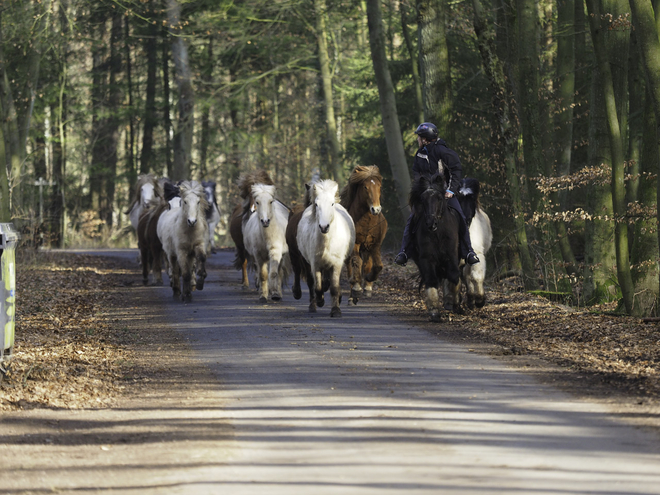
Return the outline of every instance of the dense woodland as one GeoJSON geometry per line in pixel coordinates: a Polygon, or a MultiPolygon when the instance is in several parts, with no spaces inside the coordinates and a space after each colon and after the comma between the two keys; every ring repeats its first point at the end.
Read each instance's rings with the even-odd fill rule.
{"type": "Polygon", "coordinates": [[[225,236],[226,218],[236,201],[236,180],[242,171],[265,168],[277,184],[280,198],[290,204],[301,200],[305,184],[315,171],[342,184],[354,166],[377,164],[384,176],[384,212],[390,224],[387,245],[393,249],[399,244],[407,204],[416,125],[422,121],[435,122],[445,140],[461,157],[465,174],[482,181],[481,202],[493,224],[494,244],[488,256],[489,275],[519,274],[526,289],[570,294],[575,305],[620,301],[619,310],[636,315],[656,315],[659,283],[656,175],[659,164],[660,80],[659,1],[643,0],[419,0],[127,0],[1,0],[0,5],[0,112],[6,174],[0,174],[0,204],[3,221],[13,221],[32,242],[60,246],[99,244],[129,245],[135,242],[125,213],[138,174],[216,181],[225,224],[216,234],[225,236]]]}

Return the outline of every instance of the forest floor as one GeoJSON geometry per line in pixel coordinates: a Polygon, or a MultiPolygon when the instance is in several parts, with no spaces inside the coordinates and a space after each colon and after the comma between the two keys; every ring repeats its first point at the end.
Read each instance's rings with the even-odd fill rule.
{"type": "MultiPolygon", "coordinates": [[[[121,260],[78,254],[37,252],[17,261],[17,315],[15,357],[9,372],[0,383],[0,410],[42,408],[70,409],[111,407],[127,394],[135,394],[146,387],[165,386],[178,381],[174,375],[184,368],[173,364],[171,358],[190,359],[189,351],[175,332],[160,331],[145,333],[136,331],[135,323],[127,323],[121,315],[136,311],[138,303],[129,288],[142,282],[137,264],[121,260]]],[[[475,352],[487,353],[583,397],[605,401],[646,420],[647,424],[660,425],[660,327],[658,323],[645,323],[638,318],[613,315],[608,308],[575,309],[524,293],[511,281],[487,283],[487,302],[484,307],[448,317],[441,323],[430,323],[418,287],[417,271],[412,263],[403,268],[393,265],[391,255],[385,255],[386,266],[377,285],[374,298],[390,307],[392,313],[445,339],[461,342],[475,352]]]]}

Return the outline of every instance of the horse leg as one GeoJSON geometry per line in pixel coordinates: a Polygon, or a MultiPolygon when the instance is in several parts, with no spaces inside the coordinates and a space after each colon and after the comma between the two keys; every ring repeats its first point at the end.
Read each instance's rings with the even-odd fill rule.
{"type": "Polygon", "coordinates": [[[447,280],[444,281],[444,309],[459,314],[463,314],[460,298],[461,284],[460,278],[458,283],[454,284],[447,280]]]}
{"type": "Polygon", "coordinates": [[[149,265],[148,261],[149,257],[148,250],[142,246],[140,249],[140,255],[142,262],[142,267],[143,285],[148,285],[149,265]]]}
{"type": "Polygon", "coordinates": [[[195,250],[195,257],[197,262],[196,273],[196,286],[197,290],[203,290],[205,278],[206,278],[207,274],[205,267],[206,259],[207,257],[205,251],[202,246],[198,246],[195,250]]]}
{"type": "Polygon", "coordinates": [[[162,262],[162,249],[152,248],[151,252],[152,264],[152,270],[154,278],[154,284],[159,286],[163,285],[161,260],[162,262]]]}
{"type": "Polygon", "coordinates": [[[341,269],[336,267],[332,270],[332,281],[330,289],[332,300],[332,306],[330,314],[331,317],[336,317],[338,318],[342,316],[340,307],[341,301],[341,290],[340,281],[341,269]]]}
{"type": "Polygon", "coordinates": [[[173,292],[173,296],[176,298],[180,296],[181,292],[180,287],[180,279],[181,271],[179,266],[178,261],[176,256],[170,256],[170,260],[169,260],[171,272],[171,284],[173,292]]]}
{"type": "Polygon", "coordinates": [[[438,291],[436,287],[427,287],[425,293],[425,303],[429,312],[431,322],[440,322],[441,318],[439,304],[439,298],[438,291]]]}
{"type": "Polygon", "coordinates": [[[294,299],[298,300],[302,297],[301,282],[300,280],[301,276],[301,270],[300,263],[296,256],[291,255],[291,264],[294,276],[294,283],[292,288],[292,292],[294,299]]]}
{"type": "Polygon", "coordinates": [[[363,266],[363,273],[365,282],[364,285],[364,294],[366,298],[372,298],[373,284],[383,267],[380,257],[380,252],[372,253],[371,251],[367,251],[363,266]],[[377,260],[373,258],[376,253],[377,257],[377,260]]]}
{"type": "Polygon", "coordinates": [[[191,302],[192,298],[192,275],[193,255],[189,254],[183,259],[183,263],[179,262],[181,274],[182,282],[181,300],[186,303],[191,302]]]}
{"type": "Polygon", "coordinates": [[[242,282],[241,282],[243,289],[249,289],[249,280],[247,266],[247,262],[248,264],[247,258],[244,258],[241,266],[242,274],[242,282]]]}
{"type": "Polygon", "coordinates": [[[282,254],[277,252],[270,254],[268,265],[268,281],[270,297],[273,301],[280,301],[282,298],[280,271],[280,265],[282,258],[282,254]]]}
{"type": "Polygon", "coordinates": [[[325,280],[323,272],[319,271],[315,271],[315,278],[316,282],[314,292],[315,290],[316,305],[319,307],[323,307],[325,302],[324,299],[324,286],[325,280]]]}
{"type": "Polygon", "coordinates": [[[362,293],[361,278],[362,280],[362,260],[359,252],[360,248],[359,243],[354,245],[353,251],[348,264],[348,269],[349,281],[351,288],[351,292],[349,301],[349,305],[356,305],[362,293]]]}
{"type": "Polygon", "coordinates": [[[268,277],[269,273],[268,268],[268,262],[264,261],[259,265],[257,266],[258,270],[259,280],[259,286],[261,293],[259,300],[260,303],[267,303],[268,299],[268,286],[269,288],[268,277]]]}
{"type": "Polygon", "coordinates": [[[309,301],[310,299],[309,308],[309,313],[317,313],[317,302],[315,296],[315,279],[311,268],[307,270],[307,274],[306,276],[309,293],[309,301]]]}

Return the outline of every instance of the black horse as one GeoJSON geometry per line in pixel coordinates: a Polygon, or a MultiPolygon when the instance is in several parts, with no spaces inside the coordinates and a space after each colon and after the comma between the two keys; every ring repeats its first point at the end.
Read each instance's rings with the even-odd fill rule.
{"type": "Polygon", "coordinates": [[[420,269],[421,285],[425,287],[425,301],[432,321],[440,321],[441,298],[438,293],[438,289],[443,290],[441,285],[445,279],[452,285],[458,284],[460,276],[459,265],[459,226],[460,218],[458,212],[449,207],[445,198],[446,184],[443,174],[436,174],[431,177],[423,176],[414,183],[410,193],[409,203],[414,215],[412,226],[413,232],[409,255],[420,269]]]}

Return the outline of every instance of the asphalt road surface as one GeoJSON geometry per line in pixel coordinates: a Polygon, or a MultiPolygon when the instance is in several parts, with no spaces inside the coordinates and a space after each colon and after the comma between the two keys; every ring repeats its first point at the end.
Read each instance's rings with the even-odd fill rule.
{"type": "MultiPolygon", "coordinates": [[[[632,426],[614,418],[604,406],[577,400],[495,360],[443,340],[423,329],[408,325],[367,300],[352,308],[342,304],[343,319],[330,319],[328,304],[314,315],[307,312],[307,292],[296,302],[287,288],[282,303],[259,304],[256,292],[240,290],[240,274],[227,268],[234,254],[225,252],[211,256],[205,290],[193,293],[193,303],[185,305],[172,299],[170,287],[149,287],[158,310],[151,324],[178,330],[194,349],[195,359],[209,369],[213,377],[195,397],[176,397],[152,407],[89,411],[26,411],[37,431],[49,422],[86,421],[84,430],[68,425],[69,431],[99,439],[84,446],[51,441],[45,432],[33,441],[1,449],[0,493],[81,493],[266,494],[376,494],[401,493],[484,494],[660,494],[660,437],[653,431],[632,426]],[[30,461],[12,462],[14,448],[29,449],[30,461]],[[128,431],[133,441],[123,443],[111,435],[117,430],[128,431]],[[168,431],[168,440],[149,441],[151,433],[168,431]],[[89,427],[96,417],[99,425],[89,427]]],[[[136,251],[122,251],[119,255],[135,257],[136,251]]]]}

